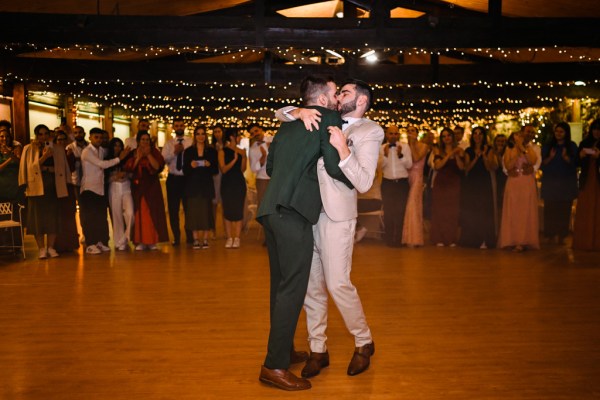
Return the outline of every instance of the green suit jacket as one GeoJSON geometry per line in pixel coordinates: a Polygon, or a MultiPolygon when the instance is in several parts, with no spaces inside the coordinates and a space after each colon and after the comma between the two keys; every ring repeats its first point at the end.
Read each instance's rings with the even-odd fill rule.
{"type": "Polygon", "coordinates": [[[276,213],[279,206],[295,210],[312,224],[317,223],[322,206],[316,167],[318,159],[322,156],[324,160],[326,171],[330,176],[343,182],[351,188],[353,187],[341,170],[338,165],[340,161],[337,150],[329,142],[329,134],[326,127],[333,126],[341,127],[342,121],[338,112],[315,106],[309,106],[321,111],[321,120],[318,130],[310,132],[305,129],[303,122],[299,120],[282,124],[269,148],[266,169],[271,178],[257,214],[257,218],[276,213]]]}

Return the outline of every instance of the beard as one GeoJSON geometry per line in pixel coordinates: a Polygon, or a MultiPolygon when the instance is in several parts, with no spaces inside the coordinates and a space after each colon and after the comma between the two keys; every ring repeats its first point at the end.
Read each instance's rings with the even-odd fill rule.
{"type": "Polygon", "coordinates": [[[337,101],[333,100],[328,100],[328,102],[326,106],[327,109],[337,111],[338,107],[338,105],[337,101]]]}
{"type": "Polygon", "coordinates": [[[357,106],[357,102],[356,99],[355,99],[351,101],[343,104],[340,104],[339,109],[340,114],[343,116],[348,114],[356,110],[357,106]]]}
{"type": "Polygon", "coordinates": [[[175,131],[176,135],[176,136],[180,136],[184,135],[184,130],[180,129],[181,130],[177,130],[175,131]]]}

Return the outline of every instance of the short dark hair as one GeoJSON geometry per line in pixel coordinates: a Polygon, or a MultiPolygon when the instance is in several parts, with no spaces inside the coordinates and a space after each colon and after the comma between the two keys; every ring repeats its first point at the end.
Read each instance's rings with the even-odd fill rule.
{"type": "Polygon", "coordinates": [[[173,119],[173,123],[178,122],[184,122],[185,124],[185,120],[181,117],[177,117],[173,119]]]}
{"type": "Polygon", "coordinates": [[[262,130],[264,130],[264,129],[260,124],[256,123],[251,123],[251,124],[247,126],[246,130],[249,132],[252,128],[257,127],[262,130]]]}
{"type": "Polygon", "coordinates": [[[41,130],[45,128],[48,132],[50,132],[49,128],[45,125],[43,124],[38,124],[34,129],[34,135],[39,135],[41,130]]]}
{"type": "Polygon", "coordinates": [[[90,136],[94,134],[104,134],[104,130],[100,129],[102,128],[95,127],[91,129],[90,128],[89,134],[90,136]]]}
{"type": "Polygon", "coordinates": [[[349,84],[355,85],[357,94],[359,95],[363,95],[367,97],[367,106],[365,111],[368,111],[373,103],[374,99],[373,89],[365,82],[358,79],[350,78],[343,83],[342,87],[349,84]]]}
{"type": "Polygon", "coordinates": [[[7,120],[0,120],[0,128],[5,127],[10,132],[12,128],[12,123],[7,120]]]}
{"type": "Polygon", "coordinates": [[[303,79],[300,85],[300,92],[302,100],[304,105],[310,104],[316,102],[318,96],[327,90],[327,84],[334,81],[332,77],[324,77],[313,75],[309,75],[303,79]]]}

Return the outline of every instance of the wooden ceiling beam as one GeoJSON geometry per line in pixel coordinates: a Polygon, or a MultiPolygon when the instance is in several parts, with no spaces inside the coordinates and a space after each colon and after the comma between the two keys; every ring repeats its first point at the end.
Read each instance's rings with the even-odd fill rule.
{"type": "Polygon", "coordinates": [[[0,13],[0,43],[31,43],[41,46],[65,46],[75,44],[93,44],[123,46],[209,46],[213,47],[232,46],[256,46],[257,37],[264,37],[264,47],[291,46],[297,48],[321,48],[325,42],[332,49],[348,48],[383,47],[402,48],[413,47],[429,49],[451,47],[515,47],[548,46],[595,47],[600,43],[600,32],[597,28],[598,20],[594,18],[505,18],[493,19],[488,16],[478,17],[446,17],[407,19],[378,18],[374,19],[302,18],[264,17],[264,26],[257,30],[254,19],[250,17],[189,16],[184,17],[68,15],[61,14],[0,13]]]}

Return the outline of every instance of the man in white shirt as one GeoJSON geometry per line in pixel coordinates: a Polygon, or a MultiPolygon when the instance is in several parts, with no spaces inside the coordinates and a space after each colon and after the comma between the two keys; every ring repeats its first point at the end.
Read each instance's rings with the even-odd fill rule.
{"type": "Polygon", "coordinates": [[[383,205],[385,233],[385,241],[388,246],[393,247],[400,247],[402,240],[403,225],[406,206],[409,190],[408,175],[408,171],[412,166],[412,156],[410,147],[399,142],[400,133],[397,125],[389,125],[386,129],[385,133],[386,137],[386,143],[381,146],[380,155],[382,159],[382,170],[383,176],[381,186],[381,190],[383,205]]]}
{"type": "Polygon", "coordinates": [[[258,123],[252,123],[247,128],[251,138],[250,137],[251,146],[250,144],[249,155],[250,167],[256,176],[257,206],[259,206],[263,197],[269,182],[270,178],[266,171],[266,162],[268,154],[269,145],[264,140],[264,130],[258,123]]]}
{"type": "MultiPolygon", "coordinates": [[[[177,246],[180,242],[180,221],[179,216],[181,203],[185,211],[186,207],[185,194],[185,179],[183,171],[183,151],[192,145],[193,139],[185,134],[186,125],[183,119],[178,118],[173,121],[173,130],[176,136],[167,140],[162,150],[162,155],[168,167],[168,176],[166,182],[166,187],[169,218],[173,239],[172,245],[177,246]]],[[[188,244],[193,243],[193,235],[191,231],[186,230],[186,240],[188,244]]]]}
{"type": "Polygon", "coordinates": [[[90,143],[81,153],[82,172],[80,203],[81,223],[87,246],[86,254],[99,254],[104,251],[111,251],[105,242],[108,237],[107,201],[105,194],[105,187],[104,170],[116,165],[128,155],[131,150],[127,147],[120,153],[119,157],[109,160],[104,160],[106,150],[101,146],[103,139],[103,130],[94,127],[90,132],[90,143]]]}

